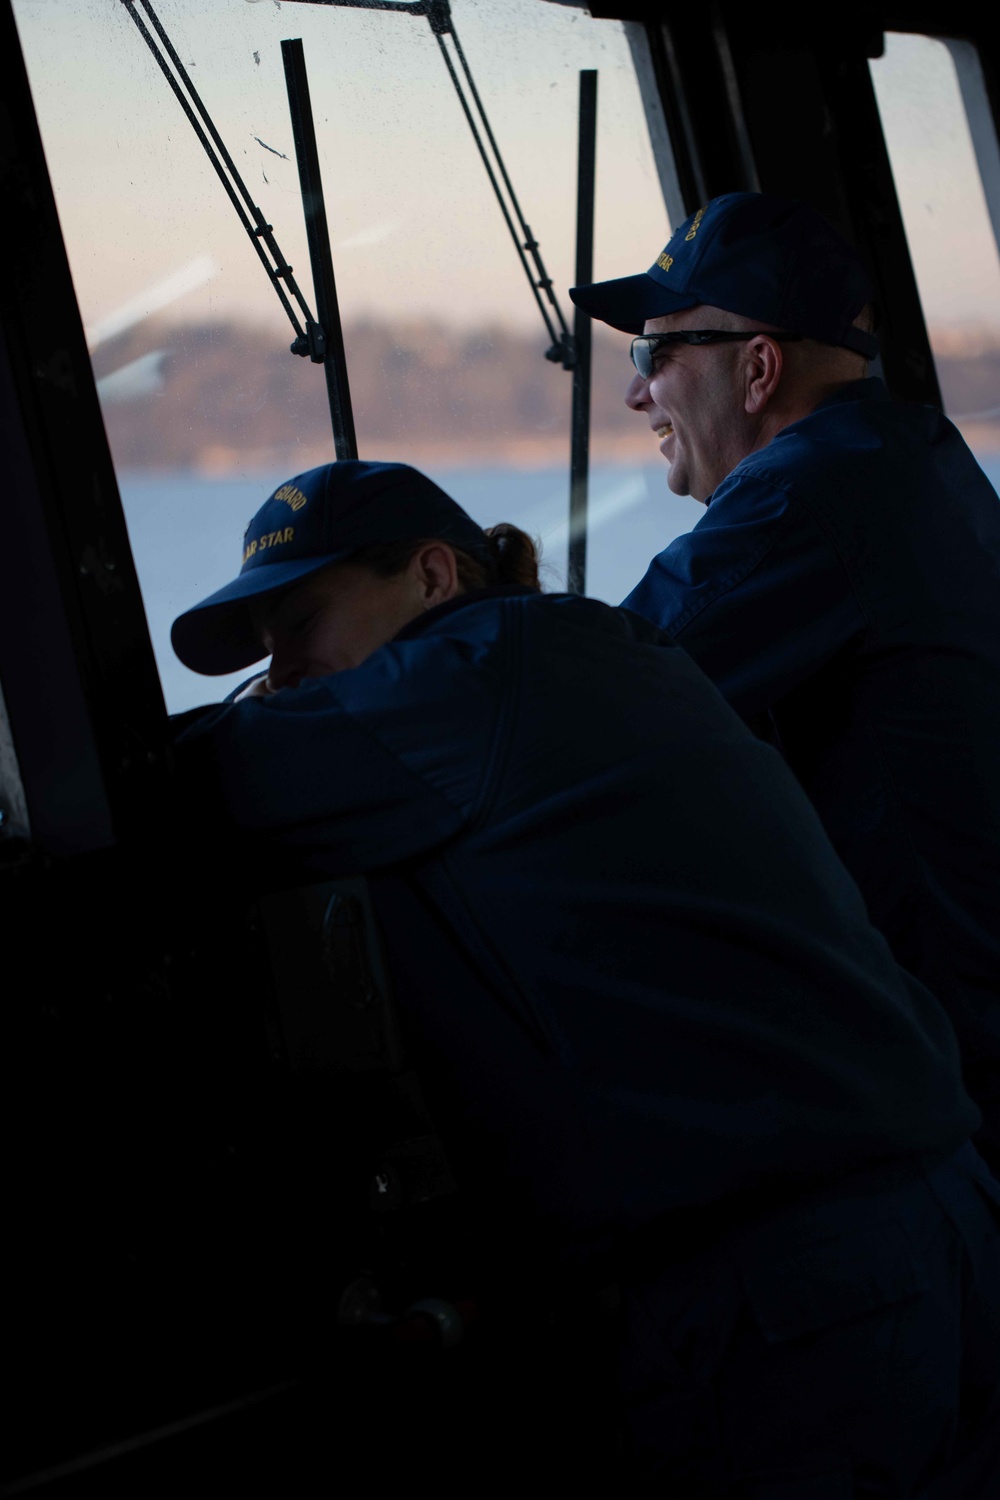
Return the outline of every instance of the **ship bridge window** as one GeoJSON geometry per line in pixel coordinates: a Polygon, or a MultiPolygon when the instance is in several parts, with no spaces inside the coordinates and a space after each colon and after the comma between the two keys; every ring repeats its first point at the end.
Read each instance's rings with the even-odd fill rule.
{"type": "MultiPolygon", "coordinates": [[[[301,36],[309,76],[361,457],[409,460],[430,473],[484,524],[509,519],[542,538],[549,588],[566,584],[571,375],[544,357],[549,342],[427,20],[396,12],[271,0],[205,6],[192,0],[155,0],[156,12],[313,307],[314,299],[280,43],[301,36]]],[[[234,574],[245,523],[277,482],[334,456],[322,368],[288,353],[292,330],[211,166],[133,21],[129,6],[101,0],[15,0],[15,9],[168,706],[173,711],[217,699],[233,680],[196,678],[173,659],[168,636],[173,615],[234,574]]],[[[526,218],[538,241],[570,327],[575,234],[578,75],[582,68],[598,70],[598,136],[594,274],[600,280],[649,266],[667,239],[665,133],[643,87],[643,29],[549,0],[453,0],[453,19],[526,218]]],[[[587,591],[617,603],[668,539],[691,525],[700,510],[670,496],[655,443],[621,398],[630,376],[626,337],[595,328],[587,591]]]]}
{"type": "Polygon", "coordinates": [[[997,247],[1000,230],[1000,153],[976,47],[968,42],[889,32],[884,55],[870,65],[895,182],[946,411],[957,424],[996,487],[1000,483],[1000,258],[997,247]]]}

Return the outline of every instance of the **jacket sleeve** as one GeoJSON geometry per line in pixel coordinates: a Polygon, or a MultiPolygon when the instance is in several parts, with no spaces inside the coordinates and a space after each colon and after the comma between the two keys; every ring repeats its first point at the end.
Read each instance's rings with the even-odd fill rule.
{"type": "Polygon", "coordinates": [[[258,855],[268,846],[279,846],[309,870],[328,876],[369,871],[427,853],[455,835],[472,814],[474,778],[466,744],[444,724],[422,723],[408,703],[388,704],[381,716],[351,713],[328,677],[267,697],[214,707],[175,722],[175,760],[185,819],[211,837],[240,840],[258,855]],[[428,745],[423,764],[415,768],[399,750],[408,736],[428,745]]]}
{"type": "Polygon", "coordinates": [[[666,631],[694,658],[737,711],[747,718],[769,709],[865,630],[865,618],[841,556],[806,504],[781,487],[756,477],[739,477],[717,490],[704,519],[653,559],[645,576],[623,603],[666,631]]]}

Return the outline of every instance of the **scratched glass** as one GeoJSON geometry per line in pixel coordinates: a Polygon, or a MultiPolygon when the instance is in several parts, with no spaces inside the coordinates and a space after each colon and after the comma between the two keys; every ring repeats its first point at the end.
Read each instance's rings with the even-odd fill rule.
{"type": "MultiPolygon", "coordinates": [[[[302,37],[318,139],[361,455],[412,461],[431,473],[485,524],[507,518],[542,537],[550,588],[565,581],[571,375],[544,359],[547,337],[428,23],[410,16],[273,0],[204,5],[191,0],[154,0],[156,10],[310,303],[314,302],[280,49],[282,38],[302,37]]],[[[88,333],[166,697],[172,710],[217,698],[230,680],[196,678],[173,660],[168,627],[175,613],[233,575],[245,523],[277,481],[334,456],[322,369],[287,352],[293,332],[221,185],[124,6],[106,0],[14,0],[81,309],[88,333]]],[[[574,258],[578,73],[584,66],[600,71],[595,272],[601,278],[634,272],[650,263],[670,233],[633,57],[642,30],[546,0],[453,0],[454,21],[527,221],[539,241],[568,323],[574,258]]],[[[595,352],[589,583],[592,592],[618,602],[669,537],[691,525],[695,511],[671,496],[645,424],[621,404],[630,374],[626,337],[599,330],[595,352]]]]}

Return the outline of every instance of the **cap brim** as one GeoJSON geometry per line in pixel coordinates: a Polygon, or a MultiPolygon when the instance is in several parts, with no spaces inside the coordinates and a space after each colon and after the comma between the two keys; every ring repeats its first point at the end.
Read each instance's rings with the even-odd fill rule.
{"type": "Polygon", "coordinates": [[[574,303],[595,318],[625,333],[636,335],[642,334],[647,320],[681,311],[699,304],[700,299],[696,296],[667,289],[646,273],[569,289],[574,303]]]}
{"type": "Polygon", "coordinates": [[[262,602],[329,566],[350,556],[350,551],[336,554],[267,564],[249,570],[178,617],[172,626],[171,640],[174,651],[184,665],[202,675],[224,675],[252,665],[266,656],[254,627],[249,604],[262,602]]]}

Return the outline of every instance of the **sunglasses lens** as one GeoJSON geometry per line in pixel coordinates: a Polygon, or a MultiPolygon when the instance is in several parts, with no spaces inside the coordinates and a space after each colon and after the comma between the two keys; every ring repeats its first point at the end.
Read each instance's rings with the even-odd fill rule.
{"type": "Polygon", "coordinates": [[[649,378],[652,372],[652,354],[650,343],[647,339],[635,339],[632,345],[632,359],[637,372],[641,378],[645,380],[649,378]]]}

